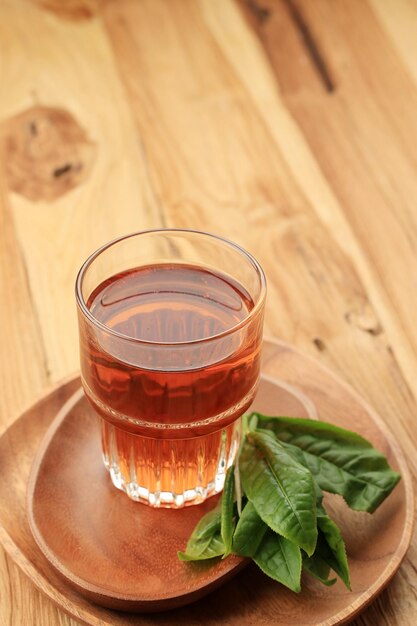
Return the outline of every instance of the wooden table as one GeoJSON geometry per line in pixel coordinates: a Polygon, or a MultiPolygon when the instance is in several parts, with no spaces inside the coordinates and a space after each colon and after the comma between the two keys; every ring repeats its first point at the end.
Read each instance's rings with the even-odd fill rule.
{"type": "MultiPolygon", "coordinates": [[[[1,429],[5,427],[46,388],[79,366],[73,285],[77,269],[88,254],[105,241],[130,231],[165,226],[210,230],[241,243],[259,258],[268,277],[267,331],[302,348],[335,369],[371,402],[396,434],[406,452],[412,472],[417,476],[417,323],[417,0],[82,0],[3,0],[0,4],[0,138],[3,155],[0,173],[0,211],[1,429]]],[[[36,591],[2,551],[0,555],[0,623],[12,626],[74,624],[36,591]]],[[[416,542],[390,586],[354,624],[405,626],[417,624],[416,542]]]]}

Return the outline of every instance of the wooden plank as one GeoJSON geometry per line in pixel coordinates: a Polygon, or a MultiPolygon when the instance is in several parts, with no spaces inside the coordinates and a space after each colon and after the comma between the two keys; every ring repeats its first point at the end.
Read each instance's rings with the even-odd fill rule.
{"type": "MultiPolygon", "coordinates": [[[[301,129],[315,154],[319,166],[329,182],[364,253],[374,271],[374,287],[372,296],[408,382],[416,394],[416,334],[411,303],[415,293],[414,273],[407,271],[416,261],[415,234],[417,230],[417,219],[413,201],[417,188],[415,177],[415,141],[417,126],[414,112],[417,101],[417,92],[405,65],[397,55],[389,37],[383,32],[368,5],[364,2],[336,3],[321,1],[312,3],[289,0],[285,2],[268,1],[262,4],[269,18],[260,23],[252,11],[247,10],[248,3],[240,3],[258,34],[277,77],[283,101],[301,129]],[[335,85],[331,93],[324,87],[309,47],[303,35],[304,30],[309,31],[335,85]],[[304,25],[302,30],[294,17],[294,9],[304,25]]],[[[398,10],[398,2],[391,11],[401,16],[401,33],[408,14],[398,10]]],[[[386,3],[377,3],[382,13],[386,3]]]]}
{"type": "MultiPolygon", "coordinates": [[[[377,311],[383,327],[401,365],[402,372],[409,386],[417,393],[415,374],[417,366],[417,357],[410,344],[390,299],[382,285],[377,271],[367,257],[355,236],[341,204],[335,194],[330,179],[326,179],[322,170],[299,127],[295,122],[283,99],[277,96],[277,86],[271,65],[265,62],[265,51],[251,35],[244,23],[237,18],[237,5],[230,3],[223,4],[204,2],[204,15],[217,42],[250,96],[256,103],[266,126],[285,157],[295,179],[300,187],[308,190],[308,198],[315,212],[345,254],[353,260],[370,302],[377,311]],[[238,45],[240,54],[235,54],[238,45]]],[[[280,66],[293,83],[298,81],[300,90],[308,85],[311,91],[318,92],[323,99],[323,86],[313,64],[307,62],[305,51],[301,47],[299,39],[287,11],[280,15],[279,32],[274,31],[272,39],[285,40],[285,50],[289,57],[296,59],[297,67],[289,69],[283,58],[280,66]]],[[[348,320],[363,331],[374,333],[379,327],[371,310],[366,305],[361,311],[348,315],[348,320]]],[[[247,16],[257,31],[260,25],[254,20],[253,8],[247,16]]],[[[274,20],[274,16],[264,3],[262,16],[270,15],[269,19],[274,20]]]]}
{"type": "MultiPolygon", "coordinates": [[[[39,328],[39,321],[36,314],[23,257],[19,248],[14,227],[6,197],[3,173],[0,169],[0,321],[2,329],[1,340],[0,378],[2,382],[0,398],[0,432],[3,432],[23,408],[31,402],[34,396],[47,386],[49,376],[39,328]]],[[[26,602],[22,607],[20,592],[31,598],[40,597],[31,584],[20,573],[17,567],[1,548],[0,553],[0,620],[2,624],[18,624],[31,623],[32,616],[30,603],[26,602]],[[22,621],[16,616],[22,614],[22,621]]],[[[58,614],[56,610],[47,607],[45,615],[58,614]]]]}
{"type": "MultiPolygon", "coordinates": [[[[148,178],[142,152],[113,62],[112,54],[97,18],[79,21],[67,20],[25,2],[4,0],[0,6],[0,44],[2,91],[0,114],[2,145],[6,147],[1,197],[0,226],[0,295],[2,328],[0,374],[3,382],[0,400],[2,427],[52,380],[56,380],[78,367],[78,346],[73,284],[78,267],[87,255],[104,242],[126,232],[162,224],[148,178]],[[75,166],[72,171],[64,171],[68,165],[75,166]],[[80,163],[85,171],[76,171],[80,163]]],[[[0,622],[14,626],[26,625],[75,624],[43,598],[9,560],[0,559],[1,599],[0,622]]]]}
{"type": "MultiPolygon", "coordinates": [[[[389,347],[378,316],[359,278],[355,263],[337,243],[346,232],[330,233],[313,207],[309,187],[300,188],[300,178],[293,175],[296,159],[287,157],[288,152],[299,153],[300,164],[306,162],[304,141],[281,113],[277,93],[267,112],[278,115],[289,146],[286,152],[274,140],[265,122],[262,99],[249,98],[229,59],[231,52],[224,52],[219,36],[215,39],[205,12],[209,4],[170,2],[169,6],[159,1],[137,3],[126,1],[108,4],[105,14],[106,23],[149,159],[149,166],[169,224],[192,226],[196,224],[238,240],[257,255],[266,269],[269,281],[268,330],[312,351],[326,347],[322,356],[336,364],[362,390],[376,400],[386,417],[397,415],[400,400],[404,415],[412,416],[414,402],[389,347]],[[163,47],[152,35],[158,23],[163,35],[163,47]],[[158,119],[158,130],[151,123],[152,119],[158,119]],[[171,87],[175,73],[175,90],[171,87]]],[[[237,41],[235,55],[254,44],[249,34],[243,47],[235,37],[234,22],[225,20],[229,41],[237,41]]],[[[413,436],[411,425],[403,418],[404,441],[413,436]]],[[[313,190],[324,185],[322,178],[313,190]]],[[[308,183],[314,178],[310,168],[308,183]]]]}
{"type": "Polygon", "coordinates": [[[417,83],[417,4],[411,0],[384,0],[384,2],[378,2],[378,0],[368,0],[373,12],[389,39],[391,44],[402,61],[403,65],[407,69],[415,84],[417,83]]]}
{"type": "Polygon", "coordinates": [[[3,85],[7,83],[0,105],[0,116],[8,134],[8,182],[12,192],[9,201],[19,243],[23,252],[44,343],[48,366],[53,381],[78,368],[78,344],[73,285],[78,268],[86,257],[100,245],[121,234],[163,224],[152,192],[140,141],[135,131],[121,85],[114,67],[112,55],[97,18],[78,22],[61,19],[26,2],[7,0],[1,4],[0,12],[3,85]]]}
{"type": "Polygon", "coordinates": [[[2,382],[2,391],[0,395],[0,428],[1,432],[12,422],[16,415],[48,382],[48,374],[45,356],[39,329],[39,323],[33,303],[33,295],[28,281],[27,272],[18,242],[10,212],[10,208],[6,200],[2,174],[0,170],[0,304],[1,341],[0,377],[2,382]]]}
{"type": "MultiPolygon", "coordinates": [[[[15,418],[49,383],[49,373],[40,330],[40,324],[36,312],[23,256],[19,247],[9,205],[6,199],[6,191],[4,181],[4,172],[0,171],[0,318],[2,329],[1,342],[0,377],[2,381],[2,391],[0,395],[0,431],[2,432],[15,418]]],[[[68,625],[73,622],[65,617],[35,590],[33,586],[4,552],[0,549],[0,623],[18,626],[31,623],[38,616],[37,624],[57,624],[68,625]]],[[[0,145],[2,145],[2,136],[0,131],[0,145]]]]}
{"type": "Polygon", "coordinates": [[[77,622],[68,617],[54,606],[47,598],[35,589],[33,585],[12,560],[1,551],[0,562],[0,588],[1,594],[0,623],[5,626],[78,626],[77,622]]]}

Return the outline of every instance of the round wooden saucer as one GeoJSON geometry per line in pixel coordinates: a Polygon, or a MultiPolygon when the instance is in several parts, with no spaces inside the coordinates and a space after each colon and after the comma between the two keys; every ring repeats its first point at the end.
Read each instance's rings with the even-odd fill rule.
{"type": "Polygon", "coordinates": [[[23,414],[0,439],[0,542],[35,584],[65,611],[83,623],[103,626],[187,624],[195,626],[267,624],[279,626],[327,626],[348,622],[377,595],[395,573],[409,545],[413,524],[413,500],[411,479],[401,451],[381,420],[351,389],[314,361],[281,343],[269,341],[265,343],[262,386],[256,407],[266,413],[313,414],[315,406],[320,418],[359,431],[387,455],[392,466],[401,472],[403,479],[393,493],[373,516],[349,511],[340,498],[331,498],[328,503],[346,538],[353,590],[350,594],[340,583],[329,589],[306,577],[301,594],[296,595],[266,577],[252,564],[232,580],[225,582],[243,563],[236,558],[224,560],[212,567],[193,570],[176,560],[176,550],[184,547],[188,535],[200,515],[214,504],[213,498],[202,505],[177,511],[155,510],[134,502],[113,488],[101,463],[99,445],[93,419],[84,401],[73,395],[79,386],[77,379],[62,384],[23,414]],[[193,600],[220,584],[215,594],[168,613],[136,615],[114,611],[92,603],[91,599],[123,608],[156,610],[193,600]],[[28,514],[42,551],[34,540],[27,521],[28,514]],[[31,466],[37,453],[26,501],[25,497],[31,466]],[[295,386],[304,396],[292,391],[295,386]]]}
{"type": "MultiPolygon", "coordinates": [[[[187,507],[179,510],[157,509],[132,501],[123,493],[113,487],[101,460],[100,435],[98,421],[80,387],[63,406],[46,435],[34,462],[28,486],[28,511],[30,527],[37,543],[48,560],[80,593],[97,603],[110,608],[128,611],[158,611],[187,604],[205,595],[244,566],[248,561],[235,556],[212,563],[191,564],[178,561],[177,552],[184,549],[188,538],[201,516],[216,505],[218,497],[208,499],[203,505],[187,507]]],[[[261,380],[256,407],[266,413],[278,406],[283,414],[307,416],[315,410],[309,401],[289,386],[265,377],[261,380]]]]}

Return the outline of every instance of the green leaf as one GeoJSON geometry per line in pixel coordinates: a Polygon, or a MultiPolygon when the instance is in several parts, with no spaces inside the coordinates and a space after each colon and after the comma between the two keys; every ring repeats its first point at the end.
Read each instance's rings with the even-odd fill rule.
{"type": "Polygon", "coordinates": [[[233,537],[233,552],[241,556],[250,557],[254,556],[268,528],[259,516],[253,504],[249,501],[244,508],[237,524],[233,537]]]}
{"type": "Polygon", "coordinates": [[[315,553],[311,557],[307,557],[303,558],[302,564],[304,569],[311,575],[322,583],[327,586],[332,586],[336,582],[337,578],[329,579],[330,567],[319,555],[315,553]]]}
{"type": "Polygon", "coordinates": [[[351,591],[349,570],[345,545],[340,530],[334,521],[326,514],[319,511],[317,519],[319,534],[316,551],[317,556],[324,560],[341,579],[349,590],[351,591]]]}
{"type": "Polygon", "coordinates": [[[225,548],[224,553],[224,557],[231,553],[234,525],[233,519],[234,509],[234,488],[235,484],[234,475],[234,467],[233,465],[227,470],[221,502],[221,535],[225,548]]]}
{"type": "Polygon", "coordinates": [[[243,445],[239,460],[242,483],[247,498],[251,501],[262,520],[273,530],[302,548],[310,555],[314,552],[317,539],[316,508],[316,496],[314,482],[310,472],[302,465],[296,461],[274,437],[269,434],[260,432],[251,432],[243,445]]]}
{"type": "Polygon", "coordinates": [[[349,506],[353,509],[362,511],[373,512],[391,492],[400,479],[400,475],[391,469],[384,455],[372,447],[370,443],[358,434],[324,422],[300,418],[268,417],[257,413],[258,428],[271,430],[293,456],[311,471],[321,489],[342,495],[349,506]],[[297,448],[302,451],[302,456],[297,452],[297,448]]]}
{"type": "Polygon", "coordinates": [[[249,429],[248,425],[249,417],[252,416],[248,413],[246,412],[242,415],[241,420],[242,436],[243,440],[249,429]]]}
{"type": "Polygon", "coordinates": [[[236,504],[237,514],[239,518],[242,513],[243,494],[241,484],[240,473],[238,459],[238,455],[235,462],[234,478],[235,477],[234,483],[235,491],[236,504]]]}
{"type": "Polygon", "coordinates": [[[252,558],[265,573],[294,591],[300,591],[301,567],[324,584],[330,586],[336,581],[328,578],[332,569],[350,590],[350,581],[346,551],[340,530],[324,509],[322,489],[341,494],[352,508],[372,512],[391,491],[400,478],[389,466],[385,457],[361,436],[326,423],[296,418],[268,417],[255,413],[245,417],[243,440],[238,453],[238,460],[227,472],[222,500],[218,507],[204,516],[197,525],[187,544],[186,551],[177,553],[180,559],[186,561],[206,560],[233,552],[239,555],[252,558]],[[236,520],[242,506],[243,510],[235,528],[236,520]],[[239,471],[241,475],[243,494],[240,489],[239,471]],[[235,489],[238,502],[234,503],[235,489]]]}
{"type": "Polygon", "coordinates": [[[258,417],[256,413],[252,413],[249,417],[247,421],[247,429],[251,431],[255,430],[257,426],[258,422],[258,417]]]}
{"type": "Polygon", "coordinates": [[[217,508],[203,516],[195,528],[188,541],[185,552],[178,552],[178,558],[183,561],[192,561],[208,559],[224,555],[225,547],[221,534],[221,514],[217,508]]]}
{"type": "Polygon", "coordinates": [[[277,534],[268,528],[253,558],[260,569],[266,574],[284,585],[293,591],[298,593],[301,589],[300,578],[301,580],[301,549],[292,542],[277,534]]]}

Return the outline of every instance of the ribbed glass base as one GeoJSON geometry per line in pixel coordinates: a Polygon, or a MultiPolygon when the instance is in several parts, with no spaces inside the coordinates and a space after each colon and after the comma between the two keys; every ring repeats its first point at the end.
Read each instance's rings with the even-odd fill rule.
{"type": "Polygon", "coordinates": [[[127,432],[102,419],[102,434],[103,458],[114,485],[125,492],[132,500],[144,502],[153,507],[177,508],[199,503],[222,490],[227,469],[233,462],[239,445],[241,428],[240,418],[225,428],[206,435],[185,439],[147,438],[127,432]]]}

